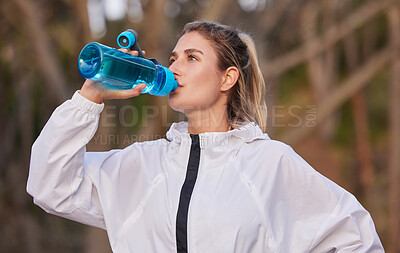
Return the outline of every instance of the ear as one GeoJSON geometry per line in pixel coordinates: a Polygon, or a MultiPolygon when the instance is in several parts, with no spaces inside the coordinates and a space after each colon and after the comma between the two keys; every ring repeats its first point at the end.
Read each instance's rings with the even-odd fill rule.
{"type": "Polygon", "coordinates": [[[232,66],[225,71],[225,72],[223,81],[221,85],[221,89],[219,89],[223,92],[225,92],[232,88],[236,83],[239,77],[239,71],[236,67],[232,66]]]}

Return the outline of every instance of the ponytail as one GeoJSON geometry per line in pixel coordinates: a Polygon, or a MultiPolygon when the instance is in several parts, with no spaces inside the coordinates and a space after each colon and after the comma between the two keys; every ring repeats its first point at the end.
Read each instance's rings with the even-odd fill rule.
{"type": "MultiPolygon", "coordinates": [[[[267,124],[267,108],[265,96],[266,92],[266,88],[263,75],[259,66],[258,61],[257,54],[254,41],[248,34],[241,32],[239,35],[243,42],[247,45],[247,49],[249,57],[249,62],[248,73],[244,74],[247,76],[247,80],[245,80],[246,86],[248,90],[243,98],[242,104],[247,102],[251,115],[248,115],[259,125],[263,132],[266,132],[267,124]]],[[[238,110],[241,112],[243,110],[238,110]]]]}

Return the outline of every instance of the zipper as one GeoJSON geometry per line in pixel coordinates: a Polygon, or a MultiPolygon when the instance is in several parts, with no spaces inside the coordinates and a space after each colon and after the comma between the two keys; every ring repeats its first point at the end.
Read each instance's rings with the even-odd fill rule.
{"type": "Polygon", "coordinates": [[[204,147],[204,135],[203,134],[199,134],[200,149],[203,149],[204,147]]]}
{"type": "Polygon", "coordinates": [[[200,152],[201,150],[203,137],[198,134],[190,134],[191,140],[192,141],[190,151],[186,173],[185,180],[181,189],[179,202],[176,221],[176,244],[178,253],[188,253],[187,227],[188,217],[188,213],[190,201],[197,178],[199,166],[200,158],[200,152]]]}

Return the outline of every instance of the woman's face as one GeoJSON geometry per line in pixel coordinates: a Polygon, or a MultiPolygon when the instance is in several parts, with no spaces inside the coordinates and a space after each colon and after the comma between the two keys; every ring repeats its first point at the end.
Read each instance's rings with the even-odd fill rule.
{"type": "Polygon", "coordinates": [[[224,79],[224,73],[217,68],[217,56],[216,52],[212,46],[211,42],[206,39],[198,32],[189,32],[182,36],[178,41],[170,57],[170,65],[169,69],[173,72],[178,84],[178,88],[169,95],[169,104],[174,110],[187,113],[193,110],[202,110],[211,108],[217,104],[221,104],[221,85],[224,79]]]}

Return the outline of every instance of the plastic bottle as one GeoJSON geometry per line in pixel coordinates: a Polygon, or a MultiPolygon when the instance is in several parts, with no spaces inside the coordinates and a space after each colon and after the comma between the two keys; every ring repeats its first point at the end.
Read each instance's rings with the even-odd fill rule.
{"type": "Polygon", "coordinates": [[[147,87],[141,92],[159,96],[164,96],[175,90],[178,86],[173,74],[169,69],[158,64],[148,59],[141,57],[136,57],[118,50],[101,44],[96,42],[91,42],[84,47],[80,53],[78,61],[78,68],[80,73],[84,78],[105,83],[121,89],[130,89],[141,83],[146,83],[147,87]]]}

